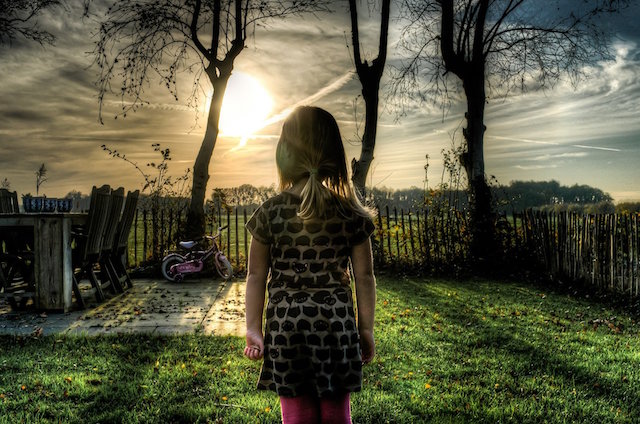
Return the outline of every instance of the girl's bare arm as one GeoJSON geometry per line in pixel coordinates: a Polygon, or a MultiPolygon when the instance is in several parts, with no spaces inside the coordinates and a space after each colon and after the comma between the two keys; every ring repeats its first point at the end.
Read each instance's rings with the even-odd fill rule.
{"type": "Polygon", "coordinates": [[[246,356],[253,360],[259,359],[263,356],[264,346],[262,330],[262,323],[266,283],[269,267],[269,245],[264,244],[252,238],[250,245],[246,286],[246,329],[247,333],[246,338],[246,347],[244,352],[246,356]]]}
{"type": "Polygon", "coordinates": [[[373,336],[374,317],[376,297],[376,282],[373,270],[373,261],[371,244],[370,239],[353,247],[351,260],[354,275],[357,301],[358,319],[358,328],[361,340],[362,354],[362,358],[365,363],[370,362],[375,354],[375,346],[373,336]]]}

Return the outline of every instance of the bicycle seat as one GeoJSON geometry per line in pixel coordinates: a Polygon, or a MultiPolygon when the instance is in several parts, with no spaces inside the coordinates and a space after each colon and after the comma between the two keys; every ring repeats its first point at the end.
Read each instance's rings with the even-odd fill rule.
{"type": "Polygon", "coordinates": [[[184,242],[179,242],[179,244],[182,248],[189,249],[193,248],[196,244],[196,242],[194,241],[182,241],[184,242]]]}

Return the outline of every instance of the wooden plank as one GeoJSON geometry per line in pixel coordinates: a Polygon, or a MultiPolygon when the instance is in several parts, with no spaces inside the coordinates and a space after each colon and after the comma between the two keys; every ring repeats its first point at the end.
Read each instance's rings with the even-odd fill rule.
{"type": "Polygon", "coordinates": [[[72,223],[71,219],[63,218],[62,223],[62,247],[61,245],[62,253],[61,261],[62,267],[62,284],[63,306],[63,310],[65,313],[71,310],[72,304],[72,295],[73,273],[71,235],[72,223]]]}
{"type": "Polygon", "coordinates": [[[60,263],[62,258],[64,257],[62,245],[63,241],[63,220],[50,218],[49,219],[41,218],[36,220],[34,231],[34,243],[35,265],[36,291],[35,303],[37,309],[56,310],[65,310],[63,274],[62,269],[65,265],[60,263]]]}

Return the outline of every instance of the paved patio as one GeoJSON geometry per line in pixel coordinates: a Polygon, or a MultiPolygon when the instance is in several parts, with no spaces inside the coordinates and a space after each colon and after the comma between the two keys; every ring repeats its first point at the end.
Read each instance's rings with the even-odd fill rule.
{"type": "Polygon", "coordinates": [[[40,313],[32,311],[12,311],[8,304],[0,299],[0,334],[28,335],[67,334],[85,334],[89,335],[102,334],[127,333],[176,334],[197,332],[209,335],[229,335],[244,336],[244,297],[245,285],[244,281],[235,279],[225,282],[218,279],[213,280],[209,278],[178,283],[172,283],[159,279],[137,279],[133,281],[134,287],[122,294],[113,297],[102,303],[89,305],[88,309],[64,313],[40,313]]]}

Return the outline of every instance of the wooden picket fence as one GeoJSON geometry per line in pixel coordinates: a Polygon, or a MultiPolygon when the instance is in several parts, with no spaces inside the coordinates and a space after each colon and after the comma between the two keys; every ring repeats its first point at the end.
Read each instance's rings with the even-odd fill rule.
{"type": "MultiPolygon", "coordinates": [[[[410,269],[427,266],[433,268],[438,268],[453,261],[454,258],[466,255],[466,249],[462,234],[464,226],[463,214],[452,210],[444,214],[440,213],[436,214],[429,210],[407,211],[400,209],[386,207],[378,211],[375,220],[376,228],[373,239],[374,258],[378,266],[410,269]]],[[[160,211],[154,216],[148,209],[139,209],[135,215],[129,242],[129,263],[133,268],[149,262],[157,262],[166,253],[176,249],[176,231],[185,218],[184,213],[169,209],[160,211]],[[155,226],[157,231],[153,232],[155,226]]],[[[256,208],[239,207],[231,209],[220,209],[207,212],[207,234],[215,234],[218,227],[226,226],[219,243],[236,270],[245,271],[250,237],[245,227],[246,222],[256,208]]]]}
{"type": "MultiPolygon", "coordinates": [[[[640,294],[640,263],[638,240],[638,215],[579,215],[574,213],[528,212],[504,217],[499,221],[502,248],[507,260],[516,262],[525,256],[520,254],[524,251],[555,278],[586,281],[598,287],[635,296],[640,294]]],[[[387,207],[378,210],[375,219],[376,229],[372,238],[374,258],[377,267],[406,271],[419,270],[425,272],[450,271],[468,258],[468,243],[467,218],[465,213],[454,209],[433,209],[407,210],[387,207]]],[[[154,218],[149,210],[139,209],[135,217],[129,244],[129,264],[133,267],[160,260],[165,253],[176,249],[176,230],[184,219],[184,213],[170,210],[159,211],[154,218]],[[157,231],[153,233],[155,219],[157,231]]],[[[256,208],[239,208],[210,210],[207,214],[207,232],[214,235],[219,227],[226,226],[219,243],[237,272],[242,274],[246,269],[250,237],[244,225],[256,208]]]]}
{"type": "MultiPolygon", "coordinates": [[[[154,215],[149,209],[137,209],[129,239],[129,246],[128,259],[130,267],[136,267],[149,263],[158,263],[166,253],[177,250],[177,231],[186,218],[185,211],[168,208],[159,211],[154,215]]],[[[220,227],[227,227],[222,232],[218,244],[237,270],[242,271],[246,270],[246,259],[248,255],[248,243],[250,239],[244,224],[256,208],[235,208],[231,210],[223,209],[207,211],[206,218],[206,230],[208,235],[215,235],[220,227]]]]}
{"type": "Polygon", "coordinates": [[[636,297],[640,292],[639,219],[638,215],[601,214],[595,215],[584,215],[566,212],[560,213],[546,213],[529,211],[519,216],[520,228],[519,234],[528,248],[535,253],[550,274],[556,278],[564,278],[588,282],[599,288],[636,297]]]}

